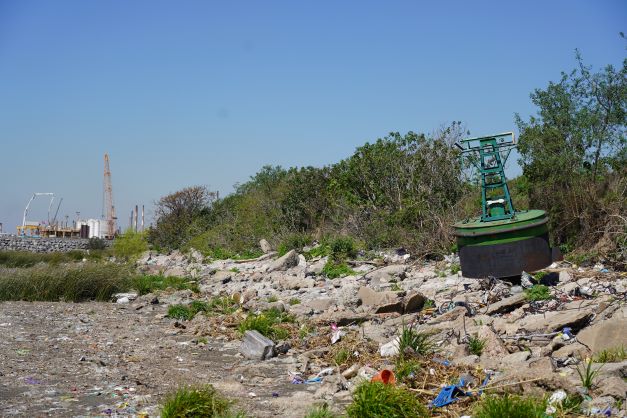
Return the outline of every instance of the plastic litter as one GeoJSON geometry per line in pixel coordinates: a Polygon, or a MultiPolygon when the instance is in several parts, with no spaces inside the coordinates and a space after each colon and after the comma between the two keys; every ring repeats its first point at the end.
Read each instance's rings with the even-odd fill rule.
{"type": "Polygon", "coordinates": [[[524,271],[522,271],[521,276],[521,284],[524,289],[529,288],[533,286],[534,284],[535,278],[531,275],[528,273],[524,271]]]}
{"type": "Polygon", "coordinates": [[[387,369],[382,369],[384,370],[379,371],[376,375],[372,377],[371,382],[381,382],[385,384],[389,384],[394,385],[396,384],[396,380],[395,375],[392,371],[387,369]]]}
{"type": "Polygon", "coordinates": [[[547,407],[545,411],[546,414],[552,414],[558,411],[555,405],[560,405],[564,399],[566,399],[567,395],[565,391],[562,390],[558,390],[552,394],[547,403],[547,407]]]}
{"type": "MultiPolygon", "coordinates": [[[[458,400],[460,396],[473,396],[473,391],[466,391],[463,389],[467,384],[466,380],[462,377],[461,377],[458,384],[450,385],[444,387],[433,401],[431,402],[430,407],[442,407],[450,404],[458,400]]],[[[491,377],[491,373],[489,371],[476,394],[480,395],[491,377]]]]}

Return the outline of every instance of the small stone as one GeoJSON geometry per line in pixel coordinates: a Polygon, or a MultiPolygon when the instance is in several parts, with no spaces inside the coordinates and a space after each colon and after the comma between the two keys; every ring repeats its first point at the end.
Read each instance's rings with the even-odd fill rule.
{"type": "Polygon", "coordinates": [[[275,356],[276,354],[275,346],[274,342],[261,334],[255,330],[249,330],[245,332],[240,348],[240,352],[246,357],[251,359],[266,360],[275,356]]]}

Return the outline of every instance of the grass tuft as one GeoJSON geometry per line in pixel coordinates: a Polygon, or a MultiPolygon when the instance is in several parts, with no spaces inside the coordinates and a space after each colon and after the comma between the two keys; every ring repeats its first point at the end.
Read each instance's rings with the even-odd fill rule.
{"type": "Polygon", "coordinates": [[[479,356],[481,356],[482,353],[486,343],[486,339],[482,339],[477,336],[470,336],[468,339],[468,346],[470,353],[479,356]]]}
{"type": "Polygon", "coordinates": [[[273,308],[258,314],[249,314],[238,326],[238,331],[243,334],[246,330],[255,330],[274,341],[286,339],[289,335],[289,331],[286,329],[278,326],[283,323],[291,323],[295,321],[294,316],[284,312],[282,312],[275,308],[273,308]]]}
{"type": "Polygon", "coordinates": [[[357,387],[353,395],[353,401],[346,410],[348,417],[353,418],[378,417],[395,418],[417,418],[429,416],[427,408],[421,404],[417,398],[410,392],[400,387],[392,385],[386,385],[380,382],[364,382],[357,387]]]}
{"type": "Polygon", "coordinates": [[[243,417],[242,413],[233,412],[232,409],[233,402],[217,392],[213,386],[209,385],[194,387],[183,387],[166,397],[162,406],[161,415],[162,418],[180,418],[205,417],[209,418],[216,417],[243,417]]]}
{"type": "Polygon", "coordinates": [[[501,418],[505,417],[512,418],[545,418],[546,401],[539,399],[527,397],[522,397],[506,394],[502,396],[489,395],[482,398],[475,406],[472,413],[473,418],[501,418]]]}
{"type": "Polygon", "coordinates": [[[593,367],[594,363],[592,359],[585,359],[581,362],[585,365],[583,369],[578,366],[576,370],[580,378],[582,387],[588,389],[588,390],[592,389],[595,384],[595,381],[602,367],[602,365],[596,368],[593,367]]]}
{"type": "Polygon", "coordinates": [[[399,339],[399,355],[403,356],[405,352],[408,348],[419,355],[427,355],[435,351],[435,347],[429,335],[425,333],[417,332],[412,326],[406,327],[403,323],[403,325],[399,339]]]}
{"type": "Polygon", "coordinates": [[[327,403],[315,406],[310,409],[305,416],[305,418],[335,418],[338,416],[329,411],[327,403]]]}
{"type": "Polygon", "coordinates": [[[619,362],[623,360],[627,359],[627,351],[624,345],[617,347],[609,348],[598,352],[594,358],[594,361],[600,363],[608,363],[619,362]]]}

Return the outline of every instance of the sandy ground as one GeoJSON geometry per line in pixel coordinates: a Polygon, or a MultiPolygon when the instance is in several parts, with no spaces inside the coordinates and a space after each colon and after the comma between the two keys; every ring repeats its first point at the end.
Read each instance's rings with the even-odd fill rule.
{"type": "Polygon", "coordinates": [[[211,383],[226,395],[237,400],[237,407],[254,417],[302,417],[312,401],[316,386],[290,385],[288,370],[293,370],[296,360],[289,355],[264,362],[245,361],[238,353],[239,342],[209,341],[207,345],[198,344],[189,330],[176,327],[174,321],[164,317],[165,305],[121,305],[110,303],[47,303],[5,302],[0,304],[0,416],[159,416],[159,403],[167,393],[184,384],[211,383]]]}

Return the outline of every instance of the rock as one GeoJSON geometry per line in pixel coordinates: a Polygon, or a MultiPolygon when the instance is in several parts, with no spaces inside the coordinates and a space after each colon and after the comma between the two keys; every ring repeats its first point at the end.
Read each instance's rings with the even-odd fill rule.
{"type": "Polygon", "coordinates": [[[330,298],[318,298],[313,300],[306,303],[306,305],[315,311],[325,311],[335,304],[335,300],[330,298]]]}
{"type": "Polygon", "coordinates": [[[117,301],[116,302],[116,303],[125,304],[137,299],[138,295],[139,294],[131,292],[129,293],[118,293],[113,295],[112,298],[117,301]]]}
{"type": "Polygon", "coordinates": [[[186,277],[188,276],[187,272],[185,268],[181,266],[173,266],[166,269],[163,274],[166,277],[186,277]]]}
{"type": "Polygon", "coordinates": [[[190,259],[193,263],[202,263],[204,260],[204,256],[197,250],[193,248],[191,248],[189,253],[190,259]]]}
{"type": "Polygon", "coordinates": [[[412,293],[404,298],[403,313],[408,314],[406,313],[411,313],[420,311],[423,307],[427,299],[425,296],[419,293],[412,293]]]}
{"type": "Polygon", "coordinates": [[[616,348],[622,346],[627,346],[627,319],[624,315],[622,310],[613,315],[613,317],[588,327],[580,331],[577,335],[577,339],[586,345],[595,353],[608,348],[616,348]]]}
{"type": "Polygon", "coordinates": [[[359,364],[355,363],[347,369],[342,372],[341,374],[344,378],[349,379],[350,379],[357,375],[358,372],[360,367],[359,364]]]}
{"type": "Polygon", "coordinates": [[[261,249],[264,254],[270,253],[272,250],[272,248],[268,241],[265,239],[261,239],[259,242],[260,249],[261,249]]]}
{"type": "Polygon", "coordinates": [[[518,293],[511,296],[489,306],[486,312],[487,315],[498,314],[510,312],[515,309],[521,306],[526,302],[526,298],[524,293],[518,293]]]}
{"type": "Polygon", "coordinates": [[[562,284],[568,283],[572,281],[573,280],[572,276],[568,271],[564,270],[563,270],[559,272],[559,282],[562,284]]]}
{"type": "Polygon", "coordinates": [[[530,358],[531,354],[529,351],[524,350],[519,352],[513,353],[505,356],[499,359],[500,364],[502,368],[509,369],[513,369],[521,367],[526,367],[528,366],[524,363],[530,358]]]}
{"type": "Polygon", "coordinates": [[[600,388],[602,396],[611,396],[617,399],[625,399],[627,395],[627,384],[624,379],[614,376],[602,376],[597,379],[596,384],[600,388]]]}
{"type": "Polygon", "coordinates": [[[299,260],[298,258],[298,254],[295,250],[291,250],[281,257],[273,261],[267,268],[267,272],[280,271],[284,271],[297,265],[299,260]]]}
{"type": "Polygon", "coordinates": [[[489,326],[480,326],[477,336],[485,342],[485,344],[480,357],[482,361],[488,358],[495,359],[499,359],[504,357],[508,355],[509,353],[504,345],[496,334],[491,330],[489,326]]]}
{"type": "Polygon", "coordinates": [[[328,261],[328,257],[324,257],[310,265],[306,268],[306,275],[320,275],[324,267],[328,261]]]}
{"type": "Polygon", "coordinates": [[[307,267],[307,264],[305,256],[301,254],[299,254],[298,257],[298,267],[300,267],[304,269],[307,267]]]}
{"type": "Polygon", "coordinates": [[[452,362],[454,365],[463,366],[472,366],[476,364],[479,359],[479,356],[475,355],[468,355],[470,356],[461,357],[453,359],[452,362]]]}
{"type": "Polygon", "coordinates": [[[518,330],[524,330],[530,333],[546,333],[556,331],[560,331],[565,327],[570,327],[575,332],[580,329],[592,318],[593,314],[588,308],[580,310],[556,311],[540,314],[529,315],[516,322],[518,330]]]}
{"type": "Polygon", "coordinates": [[[405,278],[408,267],[407,265],[389,265],[379,269],[366,274],[366,277],[372,280],[374,279],[379,280],[388,280],[396,277],[401,279],[401,280],[405,278]]]}
{"type": "Polygon", "coordinates": [[[569,357],[584,357],[589,354],[588,349],[584,345],[577,342],[573,342],[573,343],[565,345],[552,352],[551,357],[558,359],[563,359],[569,357]]]}
{"type": "Polygon", "coordinates": [[[290,276],[280,276],[276,281],[280,288],[287,290],[298,290],[302,288],[314,288],[315,282],[313,279],[309,278],[290,276]]]}
{"type": "Polygon", "coordinates": [[[367,307],[375,307],[375,313],[387,313],[394,312],[403,313],[403,304],[396,293],[388,291],[384,292],[377,292],[369,288],[362,286],[358,291],[358,297],[362,304],[367,307]]]}
{"type": "Polygon", "coordinates": [[[275,344],[270,340],[255,330],[251,331],[250,330],[245,332],[240,348],[240,352],[247,358],[259,360],[266,360],[275,356],[276,355],[275,344]]]}
{"type": "Polygon", "coordinates": [[[385,344],[380,347],[380,353],[382,357],[391,357],[397,355],[399,352],[399,341],[400,343],[399,337],[397,337],[385,344]]]}

